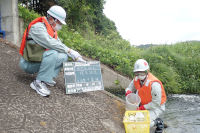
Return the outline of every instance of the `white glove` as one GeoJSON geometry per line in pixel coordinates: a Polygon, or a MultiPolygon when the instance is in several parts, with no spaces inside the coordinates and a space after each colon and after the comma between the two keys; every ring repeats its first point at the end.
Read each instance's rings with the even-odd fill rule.
{"type": "Polygon", "coordinates": [[[72,49],[69,49],[68,53],[68,57],[69,56],[75,61],[85,62],[87,61],[83,60],[81,55],[76,51],[72,49]]]}
{"type": "Polygon", "coordinates": [[[80,62],[86,63],[87,62],[83,59],[81,58],[83,57],[80,57],[76,60],[80,62]]]}

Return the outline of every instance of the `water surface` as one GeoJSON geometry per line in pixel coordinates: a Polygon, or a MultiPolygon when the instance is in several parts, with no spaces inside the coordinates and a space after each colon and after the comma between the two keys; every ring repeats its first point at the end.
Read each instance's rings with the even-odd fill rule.
{"type": "Polygon", "coordinates": [[[173,94],[175,95],[168,96],[168,99],[166,105],[166,110],[163,117],[164,122],[167,123],[167,124],[169,127],[165,129],[165,133],[200,133],[200,95],[181,95],[173,94]]]}

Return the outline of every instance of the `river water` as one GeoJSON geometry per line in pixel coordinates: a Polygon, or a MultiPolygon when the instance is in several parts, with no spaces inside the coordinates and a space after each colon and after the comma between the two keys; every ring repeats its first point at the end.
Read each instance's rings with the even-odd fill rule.
{"type": "Polygon", "coordinates": [[[162,118],[163,118],[164,121],[169,127],[165,129],[164,133],[200,133],[200,95],[179,95],[175,94],[168,96],[168,97],[166,105],[166,110],[162,118]]]}

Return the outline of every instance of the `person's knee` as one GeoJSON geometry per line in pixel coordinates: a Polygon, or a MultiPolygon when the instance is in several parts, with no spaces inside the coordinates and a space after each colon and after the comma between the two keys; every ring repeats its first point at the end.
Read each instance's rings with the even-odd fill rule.
{"type": "Polygon", "coordinates": [[[43,59],[41,60],[44,60],[48,62],[55,61],[56,60],[58,56],[58,52],[54,50],[47,50],[49,51],[45,51],[43,55],[43,59]]]}
{"type": "Polygon", "coordinates": [[[59,59],[57,60],[62,60],[62,62],[66,62],[68,59],[68,55],[64,53],[60,53],[58,57],[59,59]]]}

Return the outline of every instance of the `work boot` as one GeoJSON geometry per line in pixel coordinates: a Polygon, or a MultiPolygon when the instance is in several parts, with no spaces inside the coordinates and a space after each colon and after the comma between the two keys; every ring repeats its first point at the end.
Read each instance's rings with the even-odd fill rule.
{"type": "Polygon", "coordinates": [[[164,128],[164,124],[162,120],[159,118],[158,118],[155,120],[155,124],[156,128],[155,133],[162,133],[164,128]]]}
{"type": "Polygon", "coordinates": [[[30,85],[30,87],[36,91],[36,92],[42,96],[49,96],[50,94],[50,90],[47,88],[45,83],[41,81],[37,82],[39,81],[34,80],[30,85]]]}

